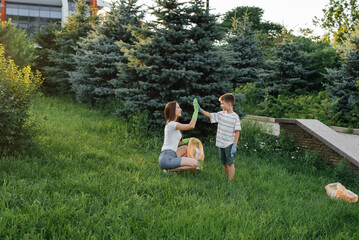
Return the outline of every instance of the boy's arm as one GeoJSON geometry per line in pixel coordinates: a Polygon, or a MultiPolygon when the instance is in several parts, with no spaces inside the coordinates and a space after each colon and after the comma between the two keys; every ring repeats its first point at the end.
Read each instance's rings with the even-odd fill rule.
{"type": "Polygon", "coordinates": [[[199,112],[206,116],[206,117],[210,118],[211,121],[211,114],[208,112],[202,109],[198,103],[196,104],[198,104],[199,112]]]}
{"type": "Polygon", "coordinates": [[[206,117],[211,118],[211,114],[208,112],[204,110],[203,109],[201,113],[206,116],[206,117]]]}
{"type": "Polygon", "coordinates": [[[233,144],[234,145],[236,145],[237,146],[239,138],[240,132],[240,130],[235,130],[235,138],[233,144]]]}
{"type": "Polygon", "coordinates": [[[235,130],[235,137],[230,153],[232,157],[233,157],[237,150],[237,146],[240,133],[240,130],[235,130]]]}

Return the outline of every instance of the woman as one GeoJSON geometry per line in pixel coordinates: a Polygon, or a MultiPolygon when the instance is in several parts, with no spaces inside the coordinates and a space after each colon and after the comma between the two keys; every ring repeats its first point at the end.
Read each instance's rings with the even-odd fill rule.
{"type": "Polygon", "coordinates": [[[165,117],[167,121],[165,126],[164,133],[164,141],[159,158],[159,163],[160,167],[166,170],[167,169],[170,171],[187,171],[185,170],[195,171],[197,168],[200,169],[198,160],[191,158],[186,157],[187,151],[187,146],[178,147],[181,141],[182,137],[181,131],[194,130],[198,115],[198,104],[196,99],[194,99],[193,103],[194,111],[191,122],[187,124],[182,124],[177,121],[181,115],[182,110],[177,102],[174,101],[167,103],[164,112],[165,117]]]}

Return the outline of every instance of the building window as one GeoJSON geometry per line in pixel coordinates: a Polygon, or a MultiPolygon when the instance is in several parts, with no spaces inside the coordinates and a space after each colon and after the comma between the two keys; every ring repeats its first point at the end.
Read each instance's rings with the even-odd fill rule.
{"type": "Polygon", "coordinates": [[[51,22],[61,22],[61,7],[56,7],[38,6],[34,5],[12,4],[7,4],[7,19],[12,19],[12,23],[21,27],[31,33],[35,32],[38,28],[44,25],[48,25],[51,22]]]}

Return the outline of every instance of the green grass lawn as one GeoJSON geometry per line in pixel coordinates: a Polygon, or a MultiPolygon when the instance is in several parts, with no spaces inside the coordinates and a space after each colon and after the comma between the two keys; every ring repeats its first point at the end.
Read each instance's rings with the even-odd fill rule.
{"type": "MultiPolygon", "coordinates": [[[[294,153],[279,152],[274,149],[261,154],[251,149],[244,151],[244,146],[240,146],[236,164],[236,174],[233,182],[228,184],[219,161],[218,152],[211,137],[203,140],[206,158],[203,172],[195,175],[190,173],[164,174],[157,163],[162,141],[161,134],[141,133],[141,126],[136,127],[136,119],[126,122],[76,103],[70,99],[42,97],[34,102],[30,113],[39,123],[40,128],[35,147],[21,157],[3,157],[0,162],[1,172],[0,204],[0,239],[359,239],[359,214],[358,203],[353,204],[329,199],[325,192],[324,185],[341,180],[340,176],[332,170],[321,165],[311,166],[307,155],[294,155],[297,160],[290,158],[294,153]]],[[[346,187],[359,194],[358,180],[346,181],[346,187]]],[[[244,124],[243,137],[246,130],[250,131],[244,124]]]]}

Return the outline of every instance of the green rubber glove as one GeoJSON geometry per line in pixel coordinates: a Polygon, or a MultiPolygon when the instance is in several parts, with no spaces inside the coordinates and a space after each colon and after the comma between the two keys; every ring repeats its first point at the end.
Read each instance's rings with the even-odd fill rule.
{"type": "Polygon", "coordinates": [[[195,111],[199,111],[199,106],[198,102],[196,98],[194,98],[193,102],[193,106],[195,111]]]}
{"type": "Polygon", "coordinates": [[[189,142],[191,138],[184,138],[186,139],[182,139],[182,144],[188,144],[188,142],[189,142]]]}
{"type": "Polygon", "coordinates": [[[190,139],[194,138],[192,139],[199,140],[196,138],[190,137],[192,138],[186,138],[182,139],[181,143],[182,141],[182,144],[188,144],[190,140],[190,139]]]}
{"type": "Polygon", "coordinates": [[[198,116],[198,112],[199,110],[198,106],[198,102],[196,98],[193,100],[194,112],[192,116],[192,120],[197,120],[198,116]]]}

